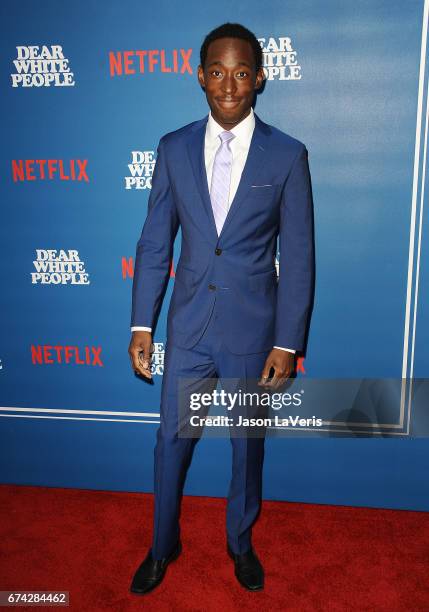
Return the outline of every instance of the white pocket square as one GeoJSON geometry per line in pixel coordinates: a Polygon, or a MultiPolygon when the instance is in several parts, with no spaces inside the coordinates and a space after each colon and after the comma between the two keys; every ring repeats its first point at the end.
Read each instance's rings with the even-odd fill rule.
{"type": "Polygon", "coordinates": [[[253,185],[250,187],[255,188],[271,187],[274,185],[270,184],[266,184],[262,185],[253,185]]]}

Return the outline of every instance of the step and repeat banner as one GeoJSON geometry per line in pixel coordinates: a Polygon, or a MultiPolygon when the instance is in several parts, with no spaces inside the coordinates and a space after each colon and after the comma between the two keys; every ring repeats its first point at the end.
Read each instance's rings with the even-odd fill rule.
{"type": "MultiPolygon", "coordinates": [[[[322,417],[323,426],[316,435],[309,428],[290,427],[286,436],[267,440],[264,497],[317,502],[428,509],[426,429],[413,426],[413,411],[423,410],[429,394],[422,395],[429,369],[428,212],[424,205],[428,118],[427,1],[277,0],[233,5],[225,0],[210,5],[194,2],[89,1],[60,2],[1,3],[1,253],[0,394],[1,482],[141,491],[152,491],[153,456],[166,343],[166,317],[180,251],[180,230],[175,245],[168,287],[154,339],[152,384],[134,375],[129,359],[131,292],[136,244],[144,223],[159,139],[166,133],[208,114],[206,98],[197,81],[200,45],[208,32],[225,21],[239,22],[254,31],[263,49],[266,86],[256,100],[255,112],[264,120],[304,142],[308,150],[314,198],[316,254],[316,293],[306,354],[298,355],[296,386],[318,380],[308,414],[322,417]],[[335,395],[338,379],[354,381],[347,393],[335,395]]],[[[203,440],[197,447],[185,492],[202,495],[226,495],[230,471],[230,443],[227,437],[203,440]]]]}

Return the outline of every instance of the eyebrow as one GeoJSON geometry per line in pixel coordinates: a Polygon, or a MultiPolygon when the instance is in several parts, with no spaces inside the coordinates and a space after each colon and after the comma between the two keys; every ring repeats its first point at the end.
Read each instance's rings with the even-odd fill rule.
{"type": "MultiPolygon", "coordinates": [[[[217,64],[223,66],[224,64],[219,60],[215,60],[206,65],[207,69],[208,68],[212,66],[217,64]]],[[[245,66],[249,68],[251,68],[251,66],[248,62],[242,61],[237,64],[239,66],[245,66]]]]}

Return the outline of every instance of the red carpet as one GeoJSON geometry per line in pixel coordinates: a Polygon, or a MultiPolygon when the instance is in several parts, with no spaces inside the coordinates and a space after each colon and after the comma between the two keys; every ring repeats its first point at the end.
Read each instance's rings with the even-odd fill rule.
{"type": "MultiPolygon", "coordinates": [[[[150,542],[152,515],[152,496],[144,494],[0,485],[1,527],[1,545],[0,590],[70,590],[70,609],[79,612],[155,610],[221,612],[232,610],[281,610],[301,612],[314,611],[387,611],[429,611],[429,514],[421,512],[384,510],[278,502],[264,502],[262,513],[254,529],[254,545],[265,567],[266,577],[265,591],[249,594],[235,580],[232,563],[226,554],[224,532],[225,499],[184,497],[182,514],[182,537],[184,553],[169,569],[164,582],[149,595],[141,597],[129,594],[128,589],[133,573],[144,557],[150,542]]],[[[19,610],[37,610],[27,607],[19,610]]]]}

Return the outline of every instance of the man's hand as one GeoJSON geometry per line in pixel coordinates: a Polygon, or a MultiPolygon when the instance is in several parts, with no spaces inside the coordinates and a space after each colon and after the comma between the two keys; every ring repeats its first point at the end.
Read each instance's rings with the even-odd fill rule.
{"type": "Polygon", "coordinates": [[[145,377],[152,379],[150,360],[151,356],[152,335],[151,332],[139,330],[141,331],[133,331],[131,340],[129,346],[128,351],[130,358],[132,367],[136,374],[140,374],[145,377]]]}
{"type": "Polygon", "coordinates": [[[290,376],[294,370],[295,354],[284,350],[273,348],[265,361],[264,367],[258,385],[270,389],[278,389],[290,376]],[[270,370],[272,367],[275,371],[274,375],[270,381],[268,381],[270,370]]]}

